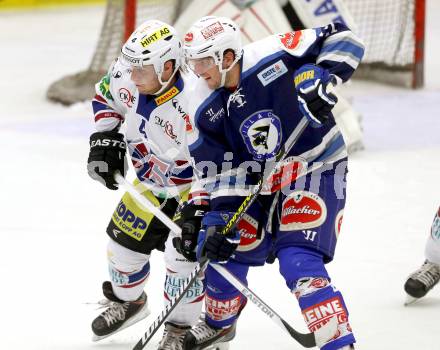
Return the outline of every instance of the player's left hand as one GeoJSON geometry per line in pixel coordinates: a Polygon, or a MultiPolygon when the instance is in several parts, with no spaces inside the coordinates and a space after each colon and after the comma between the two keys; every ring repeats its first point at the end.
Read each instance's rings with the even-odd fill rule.
{"type": "Polygon", "coordinates": [[[202,220],[205,212],[209,211],[209,205],[202,205],[188,204],[186,201],[178,210],[176,214],[176,224],[182,227],[182,232],[180,237],[175,237],[172,242],[178,253],[184,256],[188,260],[193,262],[197,261],[196,254],[196,248],[198,240],[198,235],[201,228],[202,220]]]}
{"type": "Polygon", "coordinates": [[[311,64],[305,64],[296,71],[294,80],[297,92],[300,110],[307,118],[313,126],[317,127],[321,126],[333,118],[331,111],[337,102],[338,100],[336,96],[328,91],[329,86],[335,84],[336,80],[335,76],[330,74],[327,70],[317,65],[311,64]]]}
{"type": "Polygon", "coordinates": [[[209,260],[217,262],[226,262],[231,256],[234,253],[240,242],[240,234],[236,229],[226,235],[222,234],[222,231],[224,227],[233,215],[234,213],[214,211],[206,214],[202,222],[203,227],[199,234],[197,250],[197,257],[199,261],[203,257],[207,257],[209,260]]]}

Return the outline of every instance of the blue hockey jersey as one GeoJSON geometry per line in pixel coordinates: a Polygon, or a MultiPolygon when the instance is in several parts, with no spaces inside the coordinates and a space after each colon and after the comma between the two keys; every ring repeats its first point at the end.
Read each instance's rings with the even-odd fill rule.
{"type": "MultiPolygon", "coordinates": [[[[336,76],[338,83],[347,81],[358,66],[364,53],[364,47],[360,39],[343,24],[337,23],[323,27],[270,36],[264,39],[245,46],[243,56],[240,62],[241,73],[239,86],[232,92],[225,88],[210,90],[203,79],[199,79],[189,105],[189,114],[193,118],[197,131],[188,136],[188,146],[195,167],[205,189],[209,192],[211,199],[211,210],[235,210],[249,191],[248,185],[255,183],[256,174],[261,173],[266,160],[275,157],[286,140],[303,117],[300,113],[294,81],[294,72],[305,63],[316,63],[336,76]]],[[[319,128],[308,126],[288,155],[303,157],[309,162],[332,163],[347,157],[346,148],[341,134],[336,124],[332,121],[319,128]]]]}

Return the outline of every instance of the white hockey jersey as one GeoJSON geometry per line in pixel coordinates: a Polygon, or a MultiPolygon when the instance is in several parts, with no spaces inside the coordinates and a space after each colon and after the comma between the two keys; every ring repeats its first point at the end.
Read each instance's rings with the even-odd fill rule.
{"type": "Polygon", "coordinates": [[[140,94],[130,77],[131,71],[117,61],[110,67],[108,72],[96,86],[96,94],[92,103],[97,131],[121,130],[125,135],[128,151],[138,179],[146,185],[157,195],[175,196],[188,187],[192,180],[193,173],[183,141],[186,133],[192,133],[194,129],[186,112],[189,93],[187,86],[195,85],[189,81],[198,78],[194,75],[178,73],[177,80],[174,86],[159,96],[152,96],[140,94]]]}

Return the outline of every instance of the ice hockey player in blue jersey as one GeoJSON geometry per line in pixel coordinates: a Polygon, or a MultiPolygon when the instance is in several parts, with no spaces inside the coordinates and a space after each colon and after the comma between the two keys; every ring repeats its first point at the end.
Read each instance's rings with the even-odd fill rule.
{"type": "MultiPolygon", "coordinates": [[[[184,52],[187,64],[199,77],[189,105],[189,113],[195,126],[194,132],[186,135],[189,149],[199,181],[193,185],[193,191],[209,201],[210,211],[204,216],[202,229],[197,237],[181,237],[187,242],[182,247],[192,247],[189,241],[198,239],[197,254],[206,256],[213,262],[220,262],[245,283],[249,267],[263,265],[270,255],[278,259],[281,273],[288,287],[296,297],[310,331],[315,331],[337,320],[337,329],[330,339],[320,340],[319,347],[324,350],[353,349],[355,341],[348,319],[349,314],[341,292],[333,285],[324,264],[333,260],[335,248],[342,221],[346,190],[347,154],[343,139],[330,112],[337,101],[328,89],[331,84],[339,84],[348,80],[359,64],[364,52],[363,44],[345,25],[338,23],[319,28],[274,35],[242,47],[239,28],[231,19],[220,17],[204,17],[191,26],[184,38],[184,52]],[[252,205],[234,231],[225,236],[219,233],[249,193],[249,187],[257,182],[264,169],[265,162],[273,159],[304,115],[310,122],[264,191],[252,205]]],[[[212,344],[231,340],[234,336],[237,319],[247,299],[208,265],[206,272],[205,321],[188,332],[185,338],[185,349],[203,349],[212,344]]]]}

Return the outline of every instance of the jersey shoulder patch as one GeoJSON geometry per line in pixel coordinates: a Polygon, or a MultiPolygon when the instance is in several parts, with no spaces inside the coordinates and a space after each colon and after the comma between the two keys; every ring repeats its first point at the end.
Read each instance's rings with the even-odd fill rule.
{"type": "Polygon", "coordinates": [[[278,39],[278,44],[280,48],[288,53],[293,56],[299,57],[303,56],[308,49],[313,45],[317,39],[317,32],[313,29],[307,29],[305,30],[293,31],[281,34],[274,35],[278,39]]]}

